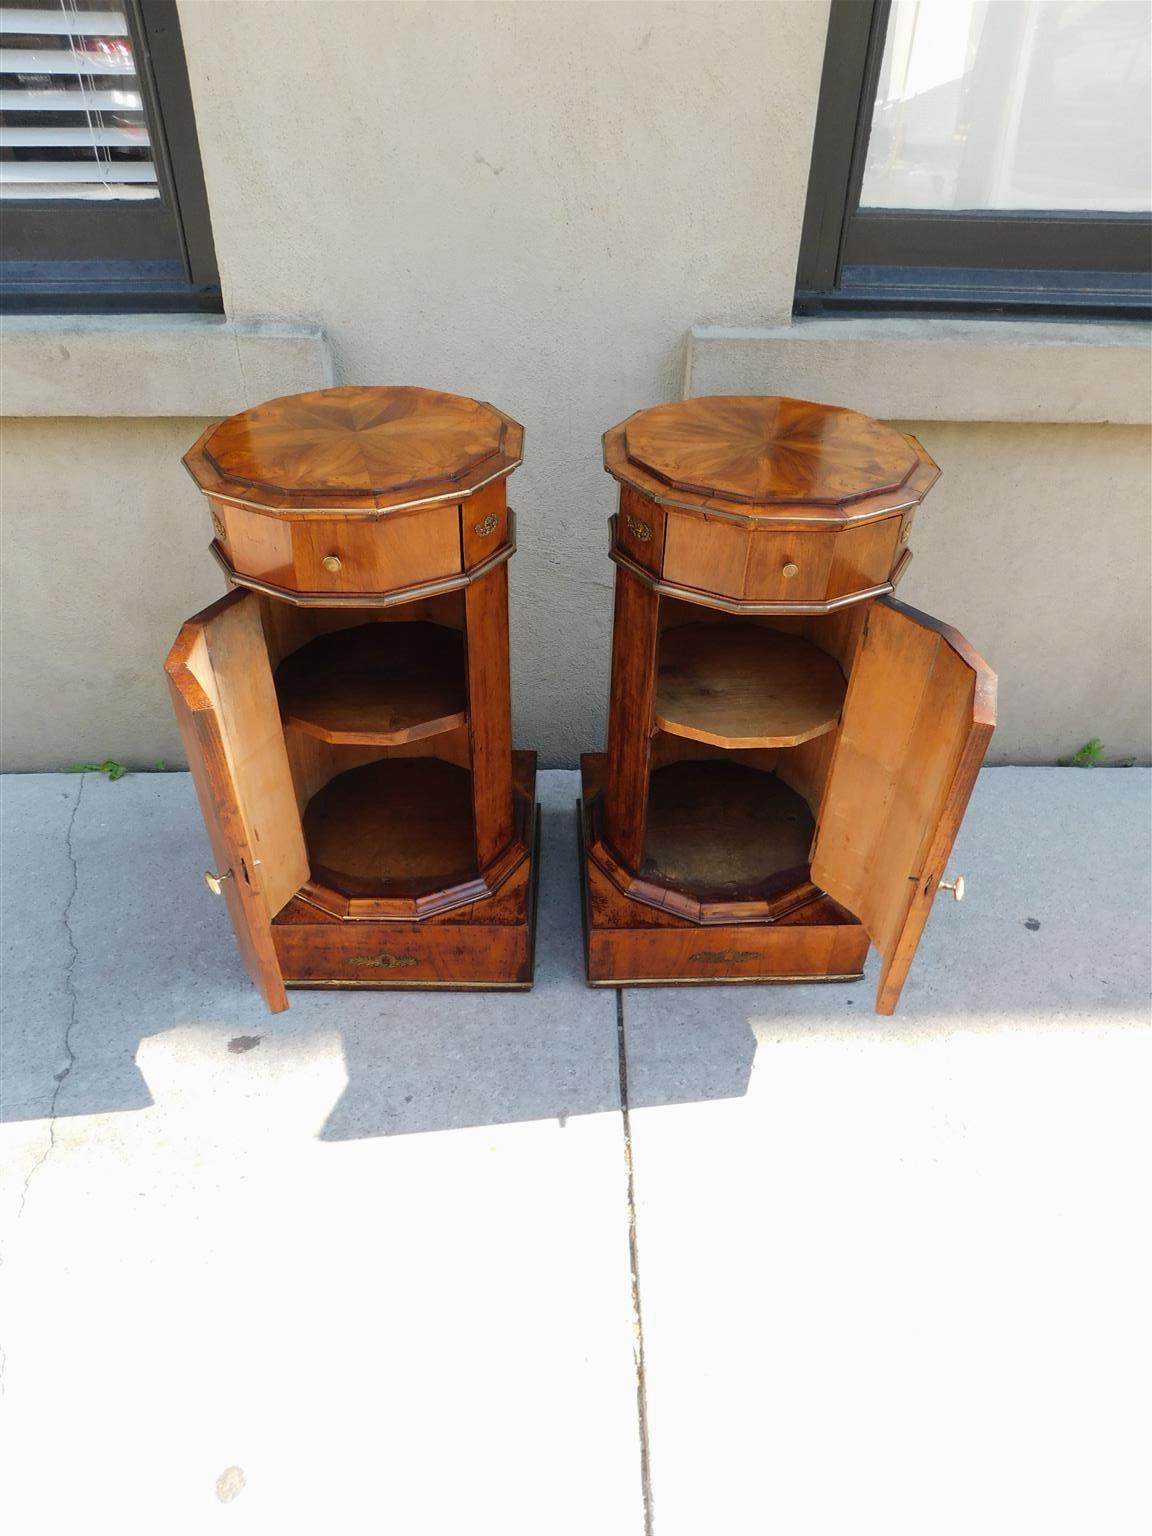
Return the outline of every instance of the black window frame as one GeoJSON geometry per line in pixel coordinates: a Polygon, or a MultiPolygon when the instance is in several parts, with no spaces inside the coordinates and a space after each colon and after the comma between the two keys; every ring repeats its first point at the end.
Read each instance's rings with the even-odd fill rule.
{"type": "Polygon", "coordinates": [[[1073,216],[1027,212],[1000,213],[859,209],[859,200],[892,0],[832,0],[797,274],[794,314],[928,314],[1129,319],[1152,319],[1152,215],[1089,213],[1073,216]]]}
{"type": "Polygon", "coordinates": [[[160,194],[156,201],[90,202],[7,200],[0,206],[0,303],[6,312],[223,312],[221,292],[176,0],[122,0],[129,28],[160,194]]]}

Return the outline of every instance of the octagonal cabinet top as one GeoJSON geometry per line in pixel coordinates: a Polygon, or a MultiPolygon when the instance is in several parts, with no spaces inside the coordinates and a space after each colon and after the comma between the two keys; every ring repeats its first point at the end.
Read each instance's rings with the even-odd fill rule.
{"type": "Polygon", "coordinates": [[[754,524],[843,526],[879,518],[918,503],[938,477],[939,469],[915,439],[853,410],[785,397],[711,396],[665,404],[638,412],[604,434],[604,467],[619,481],[658,503],[754,524]]]}
{"type": "Polygon", "coordinates": [[[511,473],[521,461],[524,428],[492,405],[456,395],[415,387],[344,386],[273,399],[209,427],[183,459],[200,490],[212,498],[285,517],[323,512],[368,515],[461,500],[511,473]]]}

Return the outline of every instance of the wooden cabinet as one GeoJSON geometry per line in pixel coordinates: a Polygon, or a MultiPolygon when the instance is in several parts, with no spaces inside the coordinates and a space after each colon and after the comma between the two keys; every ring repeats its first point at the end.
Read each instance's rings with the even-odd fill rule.
{"type": "Polygon", "coordinates": [[[337,388],[270,402],[209,429],[184,460],[210,504],[215,553],[236,590],[184,624],[166,662],[169,682],[216,862],[207,883],[226,899],[248,972],[273,1011],[287,1007],[285,986],[528,987],[532,981],[536,857],[535,754],[511,750],[507,562],[515,547],[505,481],[521,460],[522,428],[489,405],[423,389],[337,388]]]}
{"type": "Polygon", "coordinates": [[[871,940],[882,957],[877,1009],[893,1012],[995,723],[995,676],[955,630],[896,601],[891,592],[908,564],[911,517],[940,472],[916,440],[851,411],[788,399],[716,396],[643,410],[605,435],[605,466],[621,485],[610,550],[617,569],[607,752],[582,759],[583,892],[588,976],[593,985],[858,978],[871,940]]]}

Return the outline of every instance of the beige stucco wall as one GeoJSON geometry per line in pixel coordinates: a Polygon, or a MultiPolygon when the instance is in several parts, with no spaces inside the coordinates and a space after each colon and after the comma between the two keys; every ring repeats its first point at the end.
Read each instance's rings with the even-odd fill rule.
{"type": "MultiPolygon", "coordinates": [[[[823,3],[412,5],[181,0],[181,16],[228,317],[242,324],[318,324],[331,344],[336,381],[417,383],[490,398],[527,425],[526,461],[511,483],[522,545],[512,570],[516,738],[565,764],[602,739],[612,598],[605,525],[614,489],[599,467],[599,433],[629,411],[682,393],[691,326],[781,326],[789,315],[826,21],[823,3]]],[[[1000,760],[1043,761],[1098,734],[1113,756],[1147,755],[1148,455],[1140,427],[935,422],[920,429],[946,473],[917,527],[916,558],[903,595],[963,628],[1003,674],[1000,760]]],[[[158,665],[182,618],[219,593],[202,505],[177,460],[202,427],[200,393],[176,416],[169,362],[147,353],[164,413],[116,419],[26,419],[8,423],[5,476],[5,766],[31,769],[109,754],[139,765],[180,760],[158,665]]],[[[36,371],[36,402],[52,391],[54,355],[47,345],[36,371]]],[[[251,377],[275,393],[275,366],[251,377]]],[[[75,371],[60,386],[77,410],[75,371]]]]}
{"type": "Polygon", "coordinates": [[[172,766],[184,761],[162,671],[163,658],[184,617],[217,598],[223,590],[219,572],[207,553],[208,538],[180,459],[198,425],[187,419],[49,419],[5,422],[3,470],[3,684],[0,694],[6,768],[33,770],[111,758],[146,768],[163,758],[172,766]]]}
{"type": "Polygon", "coordinates": [[[998,726],[988,759],[993,762],[1051,762],[1095,736],[1103,741],[1107,761],[1149,757],[1149,587],[1152,564],[1152,511],[1147,430],[1141,427],[931,423],[900,423],[918,436],[945,470],[917,517],[912,542],[914,558],[899,591],[900,598],[955,625],[992,664],[1000,678],[998,726]]]}

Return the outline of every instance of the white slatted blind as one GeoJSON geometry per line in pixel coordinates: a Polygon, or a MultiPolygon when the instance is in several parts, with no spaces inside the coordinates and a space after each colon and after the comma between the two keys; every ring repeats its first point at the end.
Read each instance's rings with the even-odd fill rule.
{"type": "Polygon", "coordinates": [[[128,22],[121,0],[91,0],[82,8],[66,0],[51,5],[22,3],[0,6],[0,199],[48,200],[156,200],[159,192],[128,22]]]}

